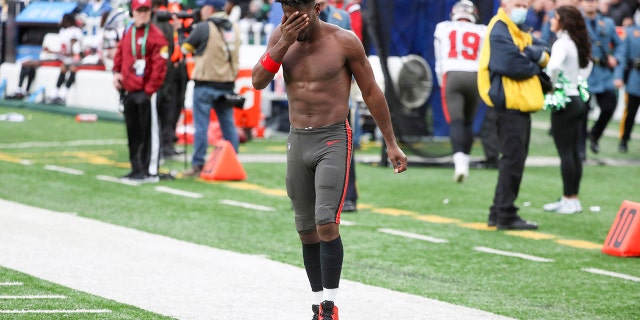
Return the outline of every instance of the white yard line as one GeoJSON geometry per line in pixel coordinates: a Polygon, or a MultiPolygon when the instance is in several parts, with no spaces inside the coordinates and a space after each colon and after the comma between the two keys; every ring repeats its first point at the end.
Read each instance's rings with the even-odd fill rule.
{"type": "Polygon", "coordinates": [[[141,183],[126,179],[121,179],[116,177],[101,175],[97,175],[96,178],[98,180],[109,182],[117,183],[132,186],[139,186],[142,184],[141,183]]]}
{"type": "MultiPolygon", "coordinates": [[[[21,272],[77,290],[179,319],[218,319],[231,320],[262,319],[295,320],[311,318],[311,295],[305,270],[300,268],[253,255],[241,254],[169,238],[81,217],[64,214],[7,201],[0,199],[0,254],[0,265],[21,272]]],[[[509,319],[499,315],[342,279],[337,303],[343,319],[392,319],[415,320],[442,319],[509,319]]],[[[246,241],[260,241],[257,237],[246,241]]]]}
{"type": "Polygon", "coordinates": [[[67,310],[0,310],[0,314],[62,314],[75,313],[73,314],[82,313],[89,313],[93,314],[98,313],[108,313],[112,312],[111,310],[99,309],[71,309],[67,310]]]}
{"type": "Polygon", "coordinates": [[[622,279],[636,282],[640,282],[640,278],[620,273],[603,270],[594,268],[583,268],[582,270],[586,272],[613,277],[622,279]]]}
{"type": "Polygon", "coordinates": [[[113,139],[109,140],[81,140],[69,141],[35,142],[11,143],[4,144],[0,144],[0,149],[21,149],[39,147],[57,147],[80,146],[85,146],[108,145],[123,145],[127,144],[127,140],[117,139],[113,139]]]}
{"type": "Polygon", "coordinates": [[[44,169],[51,171],[54,171],[68,174],[77,175],[84,175],[84,171],[75,169],[69,168],[53,165],[46,165],[45,164],[44,169]]]}
{"type": "Polygon", "coordinates": [[[0,286],[21,286],[24,284],[21,282],[0,282],[0,286]]]}
{"type": "Polygon", "coordinates": [[[0,295],[0,300],[23,299],[65,299],[68,297],[61,295],[26,295],[22,296],[4,295],[0,295]]]}
{"type": "Polygon", "coordinates": [[[446,243],[449,241],[448,240],[419,234],[406,232],[392,229],[380,228],[382,229],[378,229],[379,232],[400,236],[408,238],[416,239],[430,242],[435,243],[446,243]]]}
{"type": "Polygon", "coordinates": [[[256,210],[261,211],[275,211],[275,209],[276,208],[259,205],[243,202],[236,201],[232,200],[224,199],[219,201],[219,203],[228,205],[233,206],[256,210]]]}
{"type": "Polygon", "coordinates": [[[473,249],[477,251],[482,252],[512,257],[515,257],[527,260],[538,262],[554,262],[554,260],[525,254],[514,252],[504,251],[490,248],[482,247],[474,247],[473,249]]]}
{"type": "Polygon", "coordinates": [[[340,221],[340,225],[347,226],[353,226],[357,225],[356,222],[344,220],[342,218],[340,221]]]}
{"type": "Polygon", "coordinates": [[[196,199],[200,198],[204,198],[202,194],[185,191],[167,187],[162,186],[159,186],[155,187],[156,192],[157,191],[167,193],[184,197],[192,198],[196,199]]]}

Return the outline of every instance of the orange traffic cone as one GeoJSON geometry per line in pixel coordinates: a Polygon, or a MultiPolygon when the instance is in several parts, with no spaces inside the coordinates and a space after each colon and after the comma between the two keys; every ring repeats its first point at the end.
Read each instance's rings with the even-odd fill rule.
{"type": "Polygon", "coordinates": [[[206,180],[245,180],[247,176],[230,142],[226,140],[220,140],[215,143],[214,149],[209,158],[202,169],[200,177],[206,180]]]}
{"type": "Polygon", "coordinates": [[[602,252],[611,255],[624,257],[633,256],[640,256],[640,203],[637,203],[624,200],[616,217],[605,240],[602,252]]]}

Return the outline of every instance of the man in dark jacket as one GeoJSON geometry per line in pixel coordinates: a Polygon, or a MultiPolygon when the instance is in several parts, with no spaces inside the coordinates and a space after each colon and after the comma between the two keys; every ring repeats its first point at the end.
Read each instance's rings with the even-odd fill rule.
{"type": "Polygon", "coordinates": [[[499,172],[495,193],[488,220],[488,226],[495,226],[499,229],[538,229],[538,224],[522,219],[518,214],[518,209],[515,205],[523,175],[530,141],[531,121],[530,113],[541,110],[544,104],[544,98],[540,82],[537,76],[542,68],[548,63],[549,57],[545,46],[533,39],[531,35],[521,30],[520,26],[524,23],[529,5],[529,0],[502,0],[502,6],[488,25],[487,35],[484,40],[479,62],[478,79],[478,89],[481,97],[488,106],[495,108],[497,133],[502,156],[499,161],[499,172]]]}

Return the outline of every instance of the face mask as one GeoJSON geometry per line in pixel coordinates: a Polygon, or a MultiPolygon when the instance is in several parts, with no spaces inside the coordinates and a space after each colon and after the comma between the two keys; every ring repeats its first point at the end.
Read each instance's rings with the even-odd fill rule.
{"type": "Polygon", "coordinates": [[[527,16],[528,10],[523,8],[513,8],[510,15],[511,20],[517,25],[522,25],[525,21],[527,16]]]}

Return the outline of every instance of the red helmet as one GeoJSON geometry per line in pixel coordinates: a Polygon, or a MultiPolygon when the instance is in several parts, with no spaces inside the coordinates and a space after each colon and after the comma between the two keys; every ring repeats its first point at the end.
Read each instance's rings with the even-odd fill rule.
{"type": "Polygon", "coordinates": [[[473,23],[477,22],[479,18],[478,14],[478,10],[472,2],[468,0],[461,0],[454,5],[451,12],[450,19],[453,21],[464,19],[468,20],[473,23]]]}

